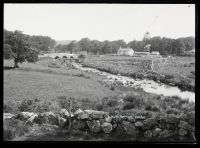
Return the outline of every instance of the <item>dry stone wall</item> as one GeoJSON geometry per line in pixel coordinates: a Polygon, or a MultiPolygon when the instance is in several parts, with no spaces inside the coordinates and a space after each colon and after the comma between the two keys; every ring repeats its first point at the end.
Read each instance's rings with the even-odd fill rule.
{"type": "MultiPolygon", "coordinates": [[[[108,112],[100,111],[89,110],[85,110],[77,109],[71,116],[71,130],[88,131],[93,134],[101,134],[112,137],[128,137],[129,141],[130,139],[140,141],[162,141],[162,140],[166,141],[188,140],[190,141],[195,140],[194,135],[194,120],[187,120],[181,119],[172,114],[163,116],[160,115],[146,119],[145,117],[141,116],[111,116],[108,112]]],[[[32,124],[47,124],[56,125],[64,129],[68,128],[69,120],[69,112],[65,109],[61,109],[60,113],[46,112],[37,114],[30,112],[22,112],[16,115],[8,113],[4,113],[4,120],[10,120],[17,119],[23,121],[25,125],[32,124]]]]}

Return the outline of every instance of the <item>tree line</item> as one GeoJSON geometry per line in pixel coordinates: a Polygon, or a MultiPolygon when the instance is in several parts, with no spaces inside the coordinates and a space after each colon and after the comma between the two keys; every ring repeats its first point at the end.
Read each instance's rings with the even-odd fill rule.
{"type": "Polygon", "coordinates": [[[95,40],[91,40],[88,38],[83,38],[79,41],[73,40],[69,44],[65,45],[60,44],[56,45],[56,41],[48,36],[37,36],[33,35],[33,36],[25,34],[21,31],[15,30],[17,31],[9,31],[4,28],[4,59],[14,59],[14,67],[17,68],[19,63],[26,61],[31,62],[35,62],[38,58],[38,54],[53,52],[61,52],[78,53],[84,51],[90,54],[96,55],[107,54],[117,54],[119,47],[124,48],[129,47],[136,51],[144,51],[147,44],[151,45],[150,51],[159,51],[161,55],[180,55],[186,52],[195,48],[195,40],[193,36],[189,37],[174,39],[162,37],[162,38],[158,36],[150,38],[149,35],[150,35],[147,31],[144,35],[144,38],[140,41],[134,40],[127,43],[123,40],[107,41],[109,40],[101,41],[95,40]]]}
{"type": "Polygon", "coordinates": [[[149,38],[145,38],[145,37],[140,41],[134,40],[127,43],[123,40],[110,41],[106,40],[106,41],[91,40],[88,38],[82,38],[81,40],[77,41],[74,40],[67,45],[64,45],[58,44],[54,49],[55,52],[63,52],[76,53],[80,51],[85,51],[88,53],[96,55],[107,54],[115,54],[117,53],[119,48],[125,48],[129,47],[138,52],[145,51],[144,47],[148,44],[152,45],[151,46],[150,51],[159,51],[161,55],[173,55],[178,56],[183,54],[187,51],[189,51],[195,48],[195,38],[191,36],[189,37],[174,39],[164,37],[162,38],[158,36],[155,37],[149,38]]]}

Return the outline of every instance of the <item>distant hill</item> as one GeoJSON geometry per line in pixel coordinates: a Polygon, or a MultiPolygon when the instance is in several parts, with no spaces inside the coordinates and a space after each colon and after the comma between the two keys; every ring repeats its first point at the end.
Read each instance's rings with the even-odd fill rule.
{"type": "Polygon", "coordinates": [[[72,40],[58,40],[60,41],[56,41],[56,45],[60,44],[64,45],[68,45],[71,41],[72,43],[72,40]]]}

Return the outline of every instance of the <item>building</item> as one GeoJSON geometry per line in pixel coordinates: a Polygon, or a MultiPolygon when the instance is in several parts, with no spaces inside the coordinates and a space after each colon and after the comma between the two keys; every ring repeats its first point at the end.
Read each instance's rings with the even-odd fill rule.
{"type": "Polygon", "coordinates": [[[155,56],[160,56],[160,53],[157,51],[153,51],[149,54],[155,56]]]}
{"type": "Polygon", "coordinates": [[[195,49],[192,50],[188,51],[186,52],[188,53],[195,54],[195,49]]]}
{"type": "Polygon", "coordinates": [[[120,47],[118,51],[118,55],[126,55],[133,56],[134,54],[134,50],[131,48],[122,48],[120,47]]]}
{"type": "Polygon", "coordinates": [[[150,52],[145,51],[143,52],[135,52],[135,55],[140,55],[141,56],[146,55],[150,55],[150,52]]]}

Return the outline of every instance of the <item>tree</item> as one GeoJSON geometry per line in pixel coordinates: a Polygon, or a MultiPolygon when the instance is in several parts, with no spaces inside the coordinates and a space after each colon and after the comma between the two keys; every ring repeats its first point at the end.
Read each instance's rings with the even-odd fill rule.
{"type": "Polygon", "coordinates": [[[29,36],[29,41],[32,46],[33,47],[38,50],[38,51],[43,53],[47,53],[51,51],[51,49],[53,49],[56,43],[56,41],[47,36],[37,36],[33,35],[35,36],[29,36]]]}
{"type": "Polygon", "coordinates": [[[148,31],[146,32],[145,33],[143,39],[143,40],[145,44],[145,45],[149,44],[150,37],[150,33],[148,31]]]}
{"type": "Polygon", "coordinates": [[[76,41],[74,40],[68,44],[67,47],[67,51],[69,51],[71,53],[75,50],[76,46],[76,41]]]}
{"type": "Polygon", "coordinates": [[[186,49],[186,47],[182,39],[176,39],[173,43],[173,54],[178,55],[180,55],[184,53],[186,49]]]}
{"type": "Polygon", "coordinates": [[[17,30],[13,32],[5,30],[4,31],[4,54],[5,54],[4,58],[8,59],[9,58],[14,59],[14,68],[19,68],[18,63],[21,63],[25,61],[31,62],[35,62],[37,59],[38,52],[34,49],[33,48],[29,42],[29,41],[26,35],[25,35],[20,31],[17,30]]]}
{"type": "Polygon", "coordinates": [[[92,46],[91,42],[89,38],[82,38],[79,42],[79,44],[81,51],[91,52],[92,46]]]}

